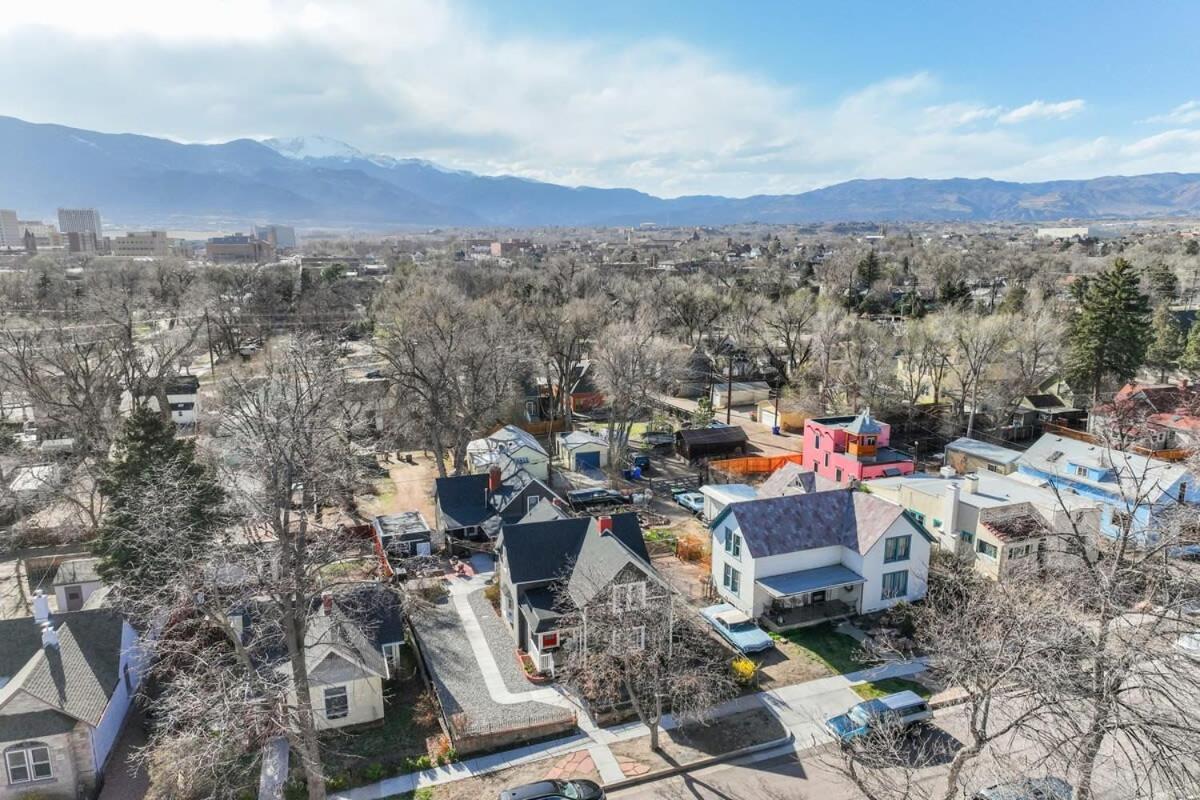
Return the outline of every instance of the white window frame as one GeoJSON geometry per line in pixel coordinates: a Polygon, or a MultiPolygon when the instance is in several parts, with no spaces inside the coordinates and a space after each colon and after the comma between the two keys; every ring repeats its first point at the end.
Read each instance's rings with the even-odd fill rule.
{"type": "Polygon", "coordinates": [[[907,597],[909,580],[908,575],[908,570],[898,570],[885,573],[881,576],[881,600],[888,600],[901,599],[907,597]],[[903,592],[895,594],[889,594],[889,588],[888,579],[895,574],[904,574],[904,581],[903,592]]]}
{"type": "Polygon", "coordinates": [[[49,746],[41,743],[25,742],[5,751],[5,758],[6,776],[10,785],[18,785],[53,780],[54,776],[53,761],[49,746]],[[14,778],[13,773],[14,768],[24,770],[26,778],[14,778]],[[48,774],[40,776],[36,775],[37,766],[45,766],[48,774]],[[36,758],[35,754],[39,751],[44,752],[44,758],[36,758]],[[14,756],[19,759],[19,763],[14,763],[14,756]]]}
{"type": "Polygon", "coordinates": [[[526,513],[529,513],[543,498],[539,495],[534,494],[527,497],[526,500],[526,513]]]}
{"type": "Polygon", "coordinates": [[[742,537],[732,529],[726,529],[725,542],[725,552],[734,558],[740,559],[741,549],[742,537]]]}
{"type": "Polygon", "coordinates": [[[729,563],[725,563],[723,574],[723,586],[732,593],[740,596],[740,581],[741,575],[739,570],[729,563]]]}
{"type": "Polygon", "coordinates": [[[614,584],[611,591],[612,612],[618,614],[626,611],[630,611],[645,607],[647,593],[645,580],[621,584],[614,584]]]}
{"type": "Polygon", "coordinates": [[[402,643],[398,642],[389,642],[381,645],[381,649],[388,671],[388,677],[391,678],[392,669],[399,661],[402,643]]]}
{"type": "Polygon", "coordinates": [[[347,685],[332,686],[325,687],[323,694],[323,711],[325,718],[329,720],[338,719],[343,719],[349,716],[350,712],[350,697],[347,685]],[[342,714],[331,715],[329,710],[330,694],[340,691],[345,700],[345,710],[342,714]]]}
{"type": "Polygon", "coordinates": [[[611,644],[613,649],[617,649],[621,643],[621,637],[628,637],[627,641],[632,645],[636,638],[636,650],[645,650],[645,625],[639,625],[628,629],[618,630],[611,631],[611,644]]]}

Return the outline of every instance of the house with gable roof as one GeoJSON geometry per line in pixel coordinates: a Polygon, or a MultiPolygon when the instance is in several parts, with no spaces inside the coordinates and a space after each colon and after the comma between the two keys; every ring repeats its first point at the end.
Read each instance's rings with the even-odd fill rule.
{"type": "Polygon", "coordinates": [[[854,489],[832,489],[731,503],[712,523],[712,579],[719,596],[753,618],[760,618],[770,629],[785,630],[834,619],[883,610],[898,603],[919,600],[925,593],[932,537],[897,504],[854,489]]]}
{"type": "Polygon", "coordinates": [[[636,513],[626,513],[596,518],[574,517],[505,525],[497,543],[497,573],[500,590],[501,616],[514,635],[518,648],[529,654],[540,671],[552,674],[566,634],[560,623],[568,611],[562,607],[564,591],[576,608],[583,608],[606,591],[619,591],[631,603],[647,603],[666,591],[651,565],[636,513]]]}
{"type": "Polygon", "coordinates": [[[34,617],[0,620],[0,749],[3,753],[4,780],[0,782],[0,798],[18,798],[33,794],[72,798],[90,798],[103,781],[102,777],[140,681],[140,666],[136,632],[118,614],[105,608],[50,615],[48,598],[39,594],[34,601],[34,617]]]}

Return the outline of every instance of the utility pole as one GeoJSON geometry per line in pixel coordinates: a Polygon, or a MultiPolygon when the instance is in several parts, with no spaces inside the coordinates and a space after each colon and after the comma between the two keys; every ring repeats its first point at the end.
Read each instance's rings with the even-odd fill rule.
{"type": "Polygon", "coordinates": [[[734,355],[732,349],[729,356],[727,375],[726,421],[727,425],[731,424],[731,410],[732,388],[733,364],[734,355]]]}
{"type": "Polygon", "coordinates": [[[204,315],[206,330],[206,339],[210,363],[210,369],[215,381],[215,361],[213,353],[211,338],[211,330],[208,309],[205,307],[204,315]]]}

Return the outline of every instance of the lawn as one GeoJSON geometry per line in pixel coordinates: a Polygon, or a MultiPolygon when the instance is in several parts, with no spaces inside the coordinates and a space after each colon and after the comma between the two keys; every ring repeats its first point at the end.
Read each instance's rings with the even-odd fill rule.
{"type": "Polygon", "coordinates": [[[849,636],[836,632],[832,624],[824,623],[816,626],[797,629],[782,634],[782,638],[794,645],[806,656],[828,668],[832,673],[839,674],[858,671],[871,665],[860,658],[860,644],[849,636]]]}
{"type": "Polygon", "coordinates": [[[924,698],[930,697],[932,693],[928,688],[918,682],[902,678],[888,678],[857,685],[851,687],[857,694],[865,700],[872,699],[908,690],[912,691],[924,698]]]}

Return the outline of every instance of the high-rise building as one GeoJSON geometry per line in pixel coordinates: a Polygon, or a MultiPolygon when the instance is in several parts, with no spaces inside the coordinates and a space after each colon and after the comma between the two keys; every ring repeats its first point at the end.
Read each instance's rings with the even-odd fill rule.
{"type": "Polygon", "coordinates": [[[8,209],[0,209],[0,248],[16,248],[24,246],[23,234],[19,227],[16,211],[8,209]]]}
{"type": "Polygon", "coordinates": [[[270,224],[254,227],[254,233],[255,237],[272,245],[278,250],[294,250],[297,246],[297,242],[294,228],[290,226],[270,224]]]}
{"type": "Polygon", "coordinates": [[[24,233],[32,233],[39,247],[59,248],[63,245],[62,238],[54,225],[37,220],[18,220],[18,228],[24,233]]]}
{"type": "Polygon", "coordinates": [[[59,229],[62,233],[67,234],[73,233],[92,234],[98,241],[102,236],[102,229],[100,213],[95,208],[75,209],[58,208],[59,229]]]}

